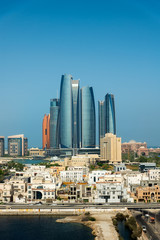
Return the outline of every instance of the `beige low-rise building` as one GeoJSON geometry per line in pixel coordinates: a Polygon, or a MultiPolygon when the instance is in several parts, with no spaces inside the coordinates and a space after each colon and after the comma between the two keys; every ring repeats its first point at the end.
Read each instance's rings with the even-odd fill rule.
{"type": "Polygon", "coordinates": [[[96,162],[96,161],[100,160],[100,158],[98,154],[78,154],[80,155],[73,156],[70,158],[65,158],[65,166],[69,166],[82,167],[82,166],[87,167],[91,164],[95,164],[96,162]]]}
{"type": "Polygon", "coordinates": [[[137,187],[135,197],[132,192],[132,196],[134,196],[135,203],[136,202],[160,202],[160,187],[157,185],[150,187],[137,187]]]}
{"type": "Polygon", "coordinates": [[[79,183],[77,184],[71,184],[69,187],[68,199],[71,203],[73,201],[84,202],[93,202],[93,186],[88,185],[88,184],[79,183]]]}
{"type": "Polygon", "coordinates": [[[24,203],[26,202],[27,186],[27,180],[26,182],[25,178],[17,177],[12,177],[9,182],[13,185],[13,202],[20,203],[24,203]]]}
{"type": "Polygon", "coordinates": [[[30,148],[29,151],[29,155],[34,157],[35,156],[44,156],[45,155],[45,151],[43,149],[35,148],[30,148]]]}
{"type": "Polygon", "coordinates": [[[10,183],[0,183],[0,201],[2,202],[6,202],[8,203],[12,201],[13,199],[13,185],[10,183]]]}
{"type": "Polygon", "coordinates": [[[108,162],[113,164],[120,163],[122,162],[121,153],[121,138],[117,137],[114,134],[110,133],[106,133],[104,138],[101,138],[100,141],[100,151],[101,161],[108,161],[108,162]]]}
{"type": "Polygon", "coordinates": [[[60,172],[63,171],[65,171],[65,167],[61,166],[53,166],[48,169],[51,175],[52,174],[54,176],[59,177],[60,176],[60,172]]]}
{"type": "Polygon", "coordinates": [[[123,183],[123,181],[124,183],[123,178],[121,174],[105,174],[105,175],[99,178],[98,182],[116,182],[123,183]]]}

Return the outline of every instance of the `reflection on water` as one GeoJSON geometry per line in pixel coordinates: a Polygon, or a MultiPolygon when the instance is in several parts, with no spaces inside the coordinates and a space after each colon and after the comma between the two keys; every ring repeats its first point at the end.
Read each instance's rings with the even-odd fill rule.
{"type": "Polygon", "coordinates": [[[132,240],[131,236],[131,232],[128,227],[125,226],[125,222],[123,221],[119,221],[118,224],[118,228],[120,236],[123,237],[124,240],[132,240]]]}
{"type": "Polygon", "coordinates": [[[95,238],[94,237],[91,233],[91,229],[81,224],[73,223],[57,223],[56,220],[57,218],[53,216],[0,216],[0,239],[5,240],[37,240],[35,239],[42,240],[77,240],[92,240],[95,238]]]}
{"type": "Polygon", "coordinates": [[[17,162],[23,164],[38,164],[42,162],[48,162],[48,161],[41,159],[36,160],[32,159],[15,159],[14,162],[17,162]]]}

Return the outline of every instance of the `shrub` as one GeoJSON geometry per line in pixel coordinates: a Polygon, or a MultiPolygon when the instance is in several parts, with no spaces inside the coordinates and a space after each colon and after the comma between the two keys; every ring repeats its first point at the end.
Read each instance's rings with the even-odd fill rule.
{"type": "Polygon", "coordinates": [[[115,218],[111,221],[113,221],[113,225],[116,226],[118,225],[118,223],[116,219],[115,218]]]}
{"type": "Polygon", "coordinates": [[[57,195],[57,200],[61,201],[62,199],[58,196],[57,195]]]}
{"type": "Polygon", "coordinates": [[[91,221],[95,221],[97,220],[93,217],[88,217],[88,220],[91,221]]]}
{"type": "Polygon", "coordinates": [[[82,217],[81,221],[88,221],[88,217],[82,217]]]}
{"type": "Polygon", "coordinates": [[[86,212],[85,215],[88,216],[90,215],[90,212],[86,212]]]}
{"type": "Polygon", "coordinates": [[[116,216],[117,221],[121,221],[125,220],[125,215],[121,213],[117,213],[116,216]]]}
{"type": "Polygon", "coordinates": [[[136,221],[134,217],[131,217],[127,219],[125,224],[132,232],[131,238],[135,240],[139,237],[140,237],[142,232],[142,228],[137,226],[137,225],[136,221]]]}

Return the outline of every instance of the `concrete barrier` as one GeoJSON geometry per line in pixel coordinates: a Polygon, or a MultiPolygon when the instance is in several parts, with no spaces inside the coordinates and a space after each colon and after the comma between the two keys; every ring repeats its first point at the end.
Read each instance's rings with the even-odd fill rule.
{"type": "Polygon", "coordinates": [[[0,215],[78,215],[82,214],[86,212],[95,213],[103,213],[116,212],[114,213],[121,211],[126,211],[127,209],[128,208],[116,209],[95,209],[91,208],[77,209],[57,209],[43,209],[38,208],[34,209],[0,209],[0,215]]]}

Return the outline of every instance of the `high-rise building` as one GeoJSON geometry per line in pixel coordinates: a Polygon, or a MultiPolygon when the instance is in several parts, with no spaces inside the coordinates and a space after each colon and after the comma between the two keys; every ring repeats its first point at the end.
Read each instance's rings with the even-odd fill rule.
{"type": "Polygon", "coordinates": [[[116,123],[115,114],[115,110],[114,95],[112,94],[106,94],[105,99],[105,108],[104,106],[105,110],[105,133],[111,133],[116,134],[116,123]]]}
{"type": "Polygon", "coordinates": [[[100,139],[100,152],[101,160],[104,161],[109,161],[109,163],[114,163],[112,164],[119,163],[122,161],[121,156],[121,138],[115,137],[117,136],[111,133],[106,133],[104,137],[100,139]]]}
{"type": "Polygon", "coordinates": [[[4,156],[4,147],[5,145],[4,140],[5,140],[4,136],[0,136],[0,157],[4,156]]]}
{"type": "MultiPolygon", "coordinates": [[[[60,99],[51,99],[50,104],[50,151],[56,151],[57,148],[64,148],[63,152],[64,151],[68,151],[73,150],[74,154],[77,152],[80,147],[85,148],[95,148],[96,142],[96,126],[95,107],[93,91],[92,87],[86,87],[82,88],[81,93],[81,101],[80,98],[80,87],[79,80],[73,80],[73,77],[69,74],[64,74],[61,79],[60,92],[60,99]]],[[[69,152],[66,153],[69,154],[69,152]]]]}
{"type": "Polygon", "coordinates": [[[95,148],[96,142],[96,122],[95,111],[95,107],[94,96],[92,87],[90,87],[86,86],[88,87],[83,87],[81,90],[81,147],[84,148],[95,148]]]}
{"type": "Polygon", "coordinates": [[[105,117],[104,119],[105,115],[104,108],[104,102],[106,101],[98,101],[98,112],[99,116],[98,114],[99,128],[99,145],[100,143],[100,138],[104,137],[105,133],[105,117]]]}
{"type": "Polygon", "coordinates": [[[24,134],[22,134],[18,135],[8,136],[8,155],[11,156],[23,156],[27,155],[28,147],[28,139],[24,137],[24,134]]]}
{"type": "Polygon", "coordinates": [[[80,108],[79,91],[79,80],[72,80],[72,93],[73,109],[73,115],[72,113],[73,117],[73,148],[79,148],[80,138],[80,126],[79,121],[80,123],[80,118],[79,114],[80,108]]]}
{"type": "Polygon", "coordinates": [[[72,148],[72,143],[73,125],[73,115],[72,117],[73,111],[72,90],[72,76],[69,74],[64,74],[61,79],[60,94],[60,142],[61,148],[72,148]]]}
{"type": "Polygon", "coordinates": [[[43,120],[42,129],[42,148],[45,149],[49,149],[50,147],[50,114],[46,115],[45,113],[43,120]]]}
{"type": "Polygon", "coordinates": [[[51,99],[50,102],[50,148],[54,148],[55,149],[59,148],[59,108],[60,110],[59,103],[60,105],[59,99],[51,99]]]}
{"type": "Polygon", "coordinates": [[[104,137],[106,133],[111,133],[116,134],[116,126],[115,109],[114,96],[113,94],[109,94],[107,93],[104,101],[100,101],[98,102],[99,116],[99,141],[100,143],[100,138],[104,137]]]}

